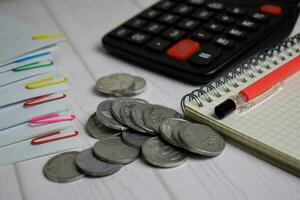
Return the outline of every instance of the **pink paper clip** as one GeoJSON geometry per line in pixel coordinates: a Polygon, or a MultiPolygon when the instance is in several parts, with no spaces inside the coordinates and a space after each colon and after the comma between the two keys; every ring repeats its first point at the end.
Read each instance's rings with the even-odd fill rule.
{"type": "Polygon", "coordinates": [[[48,124],[61,122],[68,121],[72,121],[77,117],[74,115],[70,115],[70,116],[66,118],[62,118],[54,119],[52,118],[56,118],[60,116],[60,114],[56,113],[52,114],[43,116],[36,117],[31,119],[30,121],[30,125],[43,125],[48,124]]]}
{"type": "Polygon", "coordinates": [[[60,131],[56,131],[56,132],[47,133],[47,134],[37,137],[33,139],[32,138],[31,144],[34,145],[38,145],[51,142],[60,140],[69,138],[74,137],[79,135],[79,133],[80,132],[76,131],[72,134],[59,137],[43,140],[42,139],[46,138],[51,136],[60,134],[60,131]]]}
{"type": "Polygon", "coordinates": [[[51,95],[45,95],[33,98],[26,101],[24,103],[23,107],[27,108],[31,107],[45,103],[61,99],[65,98],[66,96],[64,93],[62,96],[55,97],[53,98],[48,98],[53,96],[51,95]]]}

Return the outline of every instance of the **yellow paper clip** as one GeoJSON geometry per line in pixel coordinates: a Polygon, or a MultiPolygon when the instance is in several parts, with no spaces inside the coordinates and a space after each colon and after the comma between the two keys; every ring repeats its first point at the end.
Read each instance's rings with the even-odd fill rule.
{"type": "Polygon", "coordinates": [[[64,36],[61,34],[40,34],[42,35],[37,35],[32,37],[33,40],[43,40],[52,39],[56,39],[64,36]]]}
{"type": "Polygon", "coordinates": [[[62,80],[50,82],[55,79],[53,77],[49,77],[47,78],[40,80],[29,83],[25,85],[26,89],[35,89],[51,86],[63,83],[67,83],[69,79],[65,78],[62,80]]]}

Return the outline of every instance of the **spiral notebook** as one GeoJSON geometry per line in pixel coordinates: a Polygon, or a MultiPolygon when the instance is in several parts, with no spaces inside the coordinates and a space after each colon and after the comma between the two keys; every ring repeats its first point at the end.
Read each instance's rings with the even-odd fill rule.
{"type": "Polygon", "coordinates": [[[238,92],[288,62],[300,56],[300,34],[298,34],[277,45],[277,46],[258,55],[252,58],[216,81],[200,88],[183,97],[182,101],[182,105],[185,115],[199,122],[210,126],[218,131],[226,137],[230,141],[273,164],[288,171],[300,176],[300,76],[300,72],[293,75],[284,81],[283,88],[255,107],[243,113],[235,112],[222,119],[217,119],[214,114],[214,108],[229,97],[238,94],[238,92]]]}

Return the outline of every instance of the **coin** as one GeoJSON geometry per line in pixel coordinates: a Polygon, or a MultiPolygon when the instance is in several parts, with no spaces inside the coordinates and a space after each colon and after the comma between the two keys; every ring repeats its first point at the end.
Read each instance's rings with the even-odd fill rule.
{"type": "Polygon", "coordinates": [[[199,124],[193,123],[182,128],[179,133],[179,137],[182,142],[184,148],[191,152],[206,156],[215,156],[221,153],[225,146],[225,143],[223,137],[219,135],[216,131],[207,126],[199,124]]]}
{"type": "Polygon", "coordinates": [[[138,133],[133,131],[127,130],[129,131],[124,131],[122,134],[122,138],[124,142],[130,146],[137,148],[141,148],[144,142],[150,138],[151,138],[151,136],[143,134],[138,133]]]}
{"type": "Polygon", "coordinates": [[[188,158],[186,154],[177,150],[176,148],[165,143],[157,137],[154,137],[149,139],[143,144],[142,149],[142,153],[146,161],[155,166],[167,168],[170,167],[175,167],[181,165],[186,162],[188,158]]]}
{"type": "Polygon", "coordinates": [[[179,133],[181,129],[191,123],[187,121],[185,122],[184,123],[183,121],[179,123],[173,128],[171,137],[172,137],[173,140],[176,141],[177,144],[181,146],[179,147],[182,147],[182,143],[179,137],[179,133]]]}
{"type": "Polygon", "coordinates": [[[175,141],[173,137],[172,138],[173,131],[175,127],[182,123],[188,123],[187,121],[179,118],[169,118],[164,120],[160,126],[160,134],[162,137],[164,139],[169,143],[177,147],[181,147],[180,143],[178,143],[176,139],[175,141]]]}
{"type": "Polygon", "coordinates": [[[142,129],[144,128],[141,128],[133,123],[131,117],[131,110],[133,106],[137,103],[142,103],[140,102],[136,102],[130,101],[132,102],[128,102],[128,104],[123,105],[121,108],[120,115],[123,121],[124,123],[125,121],[125,125],[131,128],[136,131],[144,133],[146,133],[146,130],[142,129]]]}
{"type": "Polygon", "coordinates": [[[159,128],[163,120],[169,118],[182,118],[182,115],[172,109],[158,105],[151,105],[147,108],[146,108],[143,114],[143,119],[146,125],[157,132],[157,133],[159,132],[159,128]]]}
{"type": "Polygon", "coordinates": [[[110,137],[112,138],[108,138],[101,140],[99,140],[94,146],[93,150],[96,157],[97,158],[105,162],[120,164],[125,164],[133,161],[137,158],[139,154],[139,150],[124,143],[120,137],[110,137]]]}
{"type": "Polygon", "coordinates": [[[149,107],[150,104],[146,104],[138,103],[133,106],[131,110],[131,119],[134,124],[141,128],[145,130],[148,134],[155,135],[154,129],[148,128],[143,119],[143,113],[145,109],[149,107]]]}
{"type": "Polygon", "coordinates": [[[113,101],[111,100],[107,100],[100,103],[97,108],[96,115],[98,120],[104,125],[110,128],[117,130],[126,130],[129,129],[125,126],[124,126],[114,119],[111,113],[111,110],[113,101]]]}
{"type": "Polygon", "coordinates": [[[121,92],[117,92],[116,91],[115,96],[132,96],[137,95],[143,92],[144,91],[146,86],[146,82],[144,78],[137,76],[133,76],[134,80],[134,86],[128,89],[121,92]]]}
{"type": "Polygon", "coordinates": [[[146,103],[148,102],[142,99],[136,98],[121,98],[113,101],[111,109],[111,112],[115,119],[119,122],[124,125],[126,125],[126,124],[122,118],[121,115],[121,108],[125,105],[130,103],[131,102],[137,102],[146,103]]]}
{"type": "Polygon", "coordinates": [[[121,134],[121,132],[113,129],[108,128],[101,123],[99,121],[96,116],[96,113],[92,114],[88,120],[86,127],[87,133],[91,136],[97,139],[101,139],[103,138],[116,136],[121,134]]]}
{"type": "Polygon", "coordinates": [[[134,86],[134,81],[135,81],[134,77],[129,74],[123,73],[115,73],[99,78],[96,84],[96,86],[97,90],[102,93],[106,94],[113,95],[116,93],[119,93],[129,89],[130,88],[134,86]]]}
{"type": "Polygon", "coordinates": [[[113,164],[104,162],[99,160],[94,157],[92,149],[86,149],[78,154],[76,157],[75,162],[78,168],[85,174],[89,176],[97,177],[101,176],[105,176],[113,174],[120,170],[122,168],[122,164],[113,164]]]}
{"type": "Polygon", "coordinates": [[[72,151],[70,152],[66,152],[55,156],[50,159],[45,165],[43,169],[43,174],[44,172],[45,177],[52,181],[60,183],[65,183],[74,181],[78,180],[83,177],[85,176],[77,170],[75,162],[75,158],[79,152],[72,151]]]}

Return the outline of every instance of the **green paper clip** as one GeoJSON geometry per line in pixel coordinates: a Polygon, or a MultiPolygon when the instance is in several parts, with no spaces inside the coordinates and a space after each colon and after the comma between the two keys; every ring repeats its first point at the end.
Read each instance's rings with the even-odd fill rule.
{"type": "Polygon", "coordinates": [[[11,70],[14,72],[18,72],[28,70],[39,68],[52,66],[53,65],[53,61],[49,61],[48,63],[39,62],[35,62],[23,65],[14,69],[11,70]]]}

